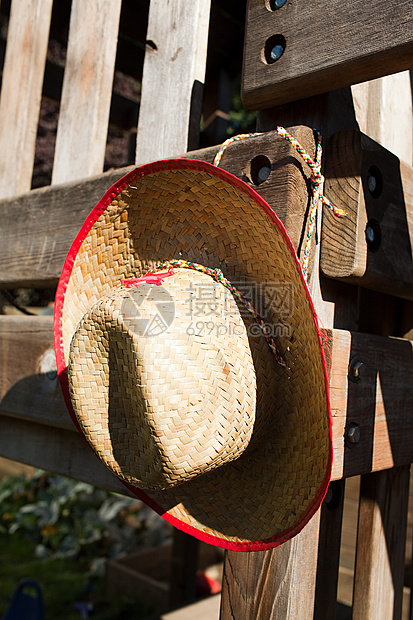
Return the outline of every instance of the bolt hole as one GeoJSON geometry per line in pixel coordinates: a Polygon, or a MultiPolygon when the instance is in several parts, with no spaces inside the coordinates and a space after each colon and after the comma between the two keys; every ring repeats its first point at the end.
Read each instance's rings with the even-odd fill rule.
{"type": "Polygon", "coordinates": [[[251,161],[250,176],[253,183],[257,186],[261,184],[267,180],[271,173],[271,162],[267,157],[263,155],[255,156],[251,161]]]}
{"type": "Polygon", "coordinates": [[[383,188],[383,180],[381,172],[377,166],[374,165],[369,168],[367,175],[367,186],[372,197],[376,199],[381,195],[383,188]]]}
{"type": "Polygon", "coordinates": [[[287,0],[269,0],[269,3],[268,0],[267,1],[267,8],[268,8],[272,11],[276,10],[282,7],[286,4],[287,0]]]}
{"type": "Polygon", "coordinates": [[[381,231],[380,224],[374,219],[370,219],[367,223],[365,231],[366,240],[368,249],[372,252],[376,252],[380,248],[381,242],[381,231]]]}
{"type": "Polygon", "coordinates": [[[282,35],[278,34],[270,37],[266,42],[264,46],[263,53],[263,61],[267,64],[272,64],[279,60],[283,54],[286,47],[286,43],[285,39],[282,35]]]}

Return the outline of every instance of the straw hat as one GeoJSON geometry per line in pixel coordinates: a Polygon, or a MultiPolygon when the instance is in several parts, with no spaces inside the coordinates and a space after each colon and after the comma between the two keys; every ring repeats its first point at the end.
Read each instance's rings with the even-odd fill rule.
{"type": "Polygon", "coordinates": [[[284,227],[270,207],[248,185],[228,173],[201,161],[170,160],[148,164],[132,171],[112,186],[88,217],[71,248],[64,265],[56,297],[54,333],[58,371],[67,405],[75,423],[102,461],[137,495],[175,526],[211,544],[242,551],[271,548],[297,534],[317,510],[325,494],[331,471],[331,430],[326,365],[316,316],[297,256],[284,227]],[[263,316],[270,336],[269,344],[230,286],[240,291],[263,316]]]}

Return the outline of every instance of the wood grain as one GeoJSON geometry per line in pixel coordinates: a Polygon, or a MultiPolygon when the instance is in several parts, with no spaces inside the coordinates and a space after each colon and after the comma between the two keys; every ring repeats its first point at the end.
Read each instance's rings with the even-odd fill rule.
{"type": "Polygon", "coordinates": [[[151,0],[149,12],[146,49],[142,82],[142,91],[138,125],[136,160],[137,164],[178,155],[188,150],[188,145],[191,111],[191,106],[198,107],[199,112],[196,133],[199,133],[200,110],[199,101],[201,97],[205,74],[210,8],[210,0],[193,0],[189,2],[182,0],[151,0]]]}
{"type": "Polygon", "coordinates": [[[310,538],[317,546],[319,521],[318,512],[300,533],[282,546],[269,551],[241,553],[226,551],[221,604],[221,620],[237,620],[241,618],[248,620],[276,620],[280,618],[287,620],[308,620],[313,604],[311,593],[314,592],[317,561],[311,546],[307,544],[310,538]],[[300,585],[290,592],[291,578],[298,570],[300,574],[300,585]]]}
{"type": "Polygon", "coordinates": [[[370,617],[379,620],[401,619],[404,575],[404,563],[410,471],[410,465],[403,466],[387,471],[379,472],[362,477],[360,495],[359,520],[353,601],[353,620],[363,620],[370,617]]]}
{"type": "Polygon", "coordinates": [[[361,84],[353,85],[352,90],[353,98],[359,129],[365,134],[408,164],[413,164],[413,141],[411,137],[413,133],[413,112],[410,71],[404,71],[361,84]]]}
{"type": "Polygon", "coordinates": [[[69,431],[31,422],[20,420],[6,416],[0,415],[0,452],[2,456],[55,473],[74,478],[111,491],[132,496],[123,484],[119,482],[95,455],[85,441],[79,434],[69,431]]]}
{"type": "Polygon", "coordinates": [[[333,335],[333,354],[330,387],[331,406],[333,415],[334,469],[333,479],[392,468],[392,466],[410,463],[413,458],[405,438],[410,437],[413,432],[413,403],[410,392],[413,388],[413,359],[412,342],[400,339],[334,330],[333,335]],[[349,381],[347,377],[349,361],[357,357],[364,363],[361,380],[357,383],[349,381]],[[360,432],[360,442],[353,447],[347,447],[344,440],[345,429],[352,423],[358,424],[360,432]]]}
{"type": "Polygon", "coordinates": [[[56,184],[92,176],[101,173],[103,170],[116,51],[118,27],[120,14],[121,0],[74,0],[72,4],[67,54],[55,150],[52,183],[56,184]]]}
{"type": "Polygon", "coordinates": [[[249,0],[247,11],[242,90],[245,104],[251,108],[260,109],[296,100],[408,69],[413,65],[413,41],[412,37],[413,7],[410,0],[402,0],[395,5],[385,0],[372,0],[368,3],[356,0],[344,3],[339,0],[318,0],[312,3],[303,0],[285,3],[279,10],[270,10],[270,1],[249,0]],[[267,42],[275,35],[283,35],[285,42],[285,50],[280,59],[270,64],[266,63],[264,50],[267,42]]]}
{"type": "MultiPolygon", "coordinates": [[[[2,213],[2,226],[0,230],[0,288],[12,288],[20,286],[50,286],[56,284],[69,248],[89,213],[108,188],[132,168],[128,167],[108,172],[90,179],[35,190],[23,195],[0,201],[0,209],[2,213]]],[[[308,200],[307,185],[309,170],[291,146],[274,132],[269,132],[265,135],[234,143],[226,151],[221,161],[221,167],[233,173],[238,172],[243,179],[274,207],[281,220],[288,226],[296,249],[300,246],[303,222],[308,200]],[[272,172],[266,181],[257,186],[253,182],[251,176],[251,164],[263,157],[267,158],[272,172]],[[288,203],[294,207],[287,210],[288,203]]],[[[313,132],[304,126],[291,128],[311,153],[314,148],[313,132]]],[[[202,150],[185,153],[184,157],[212,162],[219,147],[210,147],[202,150]]]]}
{"type": "Polygon", "coordinates": [[[56,428],[60,428],[70,431],[76,431],[75,427],[66,409],[58,382],[53,344],[52,321],[52,316],[31,317],[11,316],[0,316],[0,414],[17,417],[21,420],[30,420],[56,428]]]}
{"type": "Polygon", "coordinates": [[[0,193],[3,198],[30,190],[31,184],[39,113],[51,15],[53,0],[13,0],[11,10],[8,31],[5,61],[3,70],[0,103],[0,193]]]}
{"type": "Polygon", "coordinates": [[[335,217],[329,209],[324,209],[321,256],[321,268],[324,274],[333,278],[346,278],[349,282],[378,291],[413,300],[413,168],[360,132],[351,131],[335,134],[329,141],[325,159],[325,193],[336,205],[345,209],[347,215],[342,218],[335,217]],[[374,230],[376,240],[372,246],[366,242],[366,230],[368,226],[374,230]],[[368,184],[372,175],[376,180],[376,189],[371,191],[368,184]]]}

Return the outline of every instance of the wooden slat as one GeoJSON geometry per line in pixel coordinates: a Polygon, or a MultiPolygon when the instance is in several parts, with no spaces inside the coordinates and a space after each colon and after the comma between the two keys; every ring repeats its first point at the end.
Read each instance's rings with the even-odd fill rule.
{"type": "Polygon", "coordinates": [[[330,139],[325,158],[326,194],[336,205],[345,209],[347,214],[344,218],[336,218],[329,209],[325,209],[322,240],[321,267],[323,273],[332,278],[346,278],[349,282],[413,300],[413,168],[360,132],[351,131],[336,134],[330,139]],[[367,245],[366,236],[367,225],[375,232],[377,245],[367,245]],[[368,185],[371,175],[376,179],[376,189],[371,191],[368,185]]]}
{"type": "Polygon", "coordinates": [[[314,613],[314,620],[324,620],[328,618],[335,618],[336,614],[338,578],[339,574],[341,536],[344,501],[344,480],[330,483],[329,490],[321,508],[318,555],[314,613]]]}
{"type": "Polygon", "coordinates": [[[401,0],[396,4],[387,0],[372,0],[368,2],[353,0],[346,2],[339,0],[320,0],[316,2],[301,0],[285,3],[279,10],[270,10],[272,1],[249,0],[247,12],[243,76],[243,99],[250,108],[264,108],[329,91],[407,69],[413,66],[413,6],[410,0],[401,0]],[[266,45],[271,47],[271,38],[278,35],[275,45],[284,39],[286,49],[278,61],[269,64],[264,60],[266,45]]]}
{"type": "Polygon", "coordinates": [[[59,474],[77,479],[111,491],[127,495],[131,495],[124,485],[111,473],[95,455],[82,437],[76,433],[31,422],[26,422],[6,416],[0,416],[0,454],[5,457],[14,460],[59,474]]]}
{"type": "Polygon", "coordinates": [[[408,164],[413,164],[413,141],[411,137],[413,133],[413,110],[410,71],[405,71],[394,74],[362,84],[354,85],[352,91],[359,129],[365,134],[408,164]]]}
{"type": "Polygon", "coordinates": [[[10,316],[0,316],[0,413],[70,431],[76,431],[75,427],[66,409],[58,382],[53,344],[53,337],[52,328],[53,320],[51,316],[30,317],[10,316]]]}
{"type": "Polygon", "coordinates": [[[31,185],[38,121],[52,7],[53,0],[12,0],[7,40],[6,55],[2,78],[2,85],[0,101],[0,196],[5,197],[28,191],[31,185]]]}
{"type": "Polygon", "coordinates": [[[175,529],[173,533],[173,551],[172,549],[169,577],[169,608],[174,609],[196,599],[196,588],[199,544],[197,539],[182,531],[175,529]]]}
{"type": "Polygon", "coordinates": [[[334,479],[391,468],[395,465],[407,464],[413,461],[413,453],[408,444],[413,432],[413,360],[412,341],[334,330],[330,394],[333,419],[333,431],[334,453],[333,475],[334,479]],[[364,364],[362,378],[358,384],[347,380],[348,363],[357,356],[364,364]],[[360,442],[352,448],[345,447],[344,436],[345,429],[352,423],[359,425],[360,435],[360,442]]]}
{"type": "Polygon", "coordinates": [[[362,477],[360,495],[359,521],[353,602],[353,620],[364,620],[369,617],[378,620],[387,620],[391,618],[397,620],[401,618],[404,577],[404,562],[409,488],[410,465],[386,471],[379,472],[362,477]]]}
{"type": "Polygon", "coordinates": [[[73,0],[72,4],[67,55],[56,143],[52,182],[56,184],[92,176],[101,172],[103,168],[114,70],[121,0],[73,0]]]}
{"type": "Polygon", "coordinates": [[[210,0],[173,0],[151,0],[149,14],[146,51],[143,71],[141,100],[138,125],[136,160],[137,164],[162,158],[176,156],[188,150],[191,110],[194,106],[198,108],[198,116],[195,128],[195,140],[199,132],[200,110],[200,98],[205,74],[210,6],[210,0]]]}
{"type": "Polygon", "coordinates": [[[2,214],[2,225],[0,229],[0,288],[12,288],[18,286],[46,286],[56,284],[69,248],[86,217],[111,184],[131,168],[127,168],[108,173],[88,180],[39,189],[8,200],[0,201],[0,210],[2,214]]]}
{"type": "MultiPolygon", "coordinates": [[[[110,186],[132,168],[131,167],[109,172],[91,179],[36,190],[9,200],[0,201],[0,211],[2,215],[2,225],[0,229],[0,288],[9,288],[19,286],[46,286],[55,284],[59,278],[63,263],[70,246],[90,211],[110,186]]],[[[274,206],[280,218],[289,228],[295,248],[299,246],[303,219],[308,199],[307,187],[308,169],[294,149],[273,131],[264,135],[232,144],[226,151],[221,162],[221,167],[233,173],[237,173],[270,203],[274,206]],[[266,182],[256,186],[251,179],[251,164],[266,156],[272,171],[266,182]],[[295,207],[287,209],[287,204],[295,207]]],[[[211,147],[187,153],[183,156],[212,162],[218,147],[211,147]]],[[[306,127],[290,128],[308,149],[314,143],[312,131],[306,127]]]]}

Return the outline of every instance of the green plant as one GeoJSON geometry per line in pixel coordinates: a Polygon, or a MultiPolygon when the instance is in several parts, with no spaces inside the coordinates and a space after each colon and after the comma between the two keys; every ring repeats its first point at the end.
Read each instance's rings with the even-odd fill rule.
{"type": "Polygon", "coordinates": [[[35,556],[40,558],[77,559],[86,564],[90,574],[102,573],[105,559],[118,556],[139,545],[146,530],[146,520],[142,505],[138,500],[97,489],[91,485],[41,471],[37,471],[30,480],[22,476],[5,478],[0,481],[0,533],[9,534],[21,533],[35,544],[35,556]]]}

